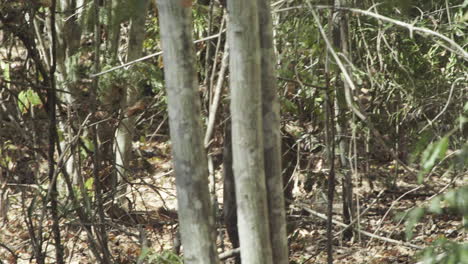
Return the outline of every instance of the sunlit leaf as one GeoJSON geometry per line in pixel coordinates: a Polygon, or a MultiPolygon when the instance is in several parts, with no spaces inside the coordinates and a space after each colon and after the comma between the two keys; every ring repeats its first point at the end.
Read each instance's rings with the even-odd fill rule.
{"type": "Polygon", "coordinates": [[[439,197],[435,197],[435,198],[431,200],[428,210],[433,213],[440,214],[442,213],[441,202],[441,198],[439,197]]]}
{"type": "Polygon", "coordinates": [[[87,190],[90,191],[93,189],[94,183],[94,178],[90,177],[92,178],[88,178],[85,183],[84,185],[87,190]]]}
{"type": "Polygon", "coordinates": [[[413,230],[414,226],[418,223],[420,219],[424,214],[425,211],[424,208],[419,207],[410,211],[407,218],[406,223],[406,236],[408,240],[412,238],[413,234],[413,230]]]}
{"type": "MultiPolygon", "coordinates": [[[[424,173],[426,173],[432,169],[438,159],[442,158],[445,154],[448,148],[448,144],[449,142],[448,137],[443,137],[442,139],[435,143],[433,143],[424,151],[422,159],[422,165],[424,173]]],[[[422,184],[423,177],[422,179],[423,173],[418,174],[418,182],[422,184]]]]}

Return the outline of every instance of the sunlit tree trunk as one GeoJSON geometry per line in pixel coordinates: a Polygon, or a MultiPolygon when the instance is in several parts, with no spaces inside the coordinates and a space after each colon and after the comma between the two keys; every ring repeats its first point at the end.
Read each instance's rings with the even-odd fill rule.
{"type": "Polygon", "coordinates": [[[268,264],[273,263],[269,227],[263,152],[261,97],[261,59],[257,5],[257,1],[244,0],[228,1],[229,22],[228,27],[228,41],[231,48],[230,61],[230,76],[231,98],[233,157],[233,166],[235,179],[238,225],[241,253],[241,259],[243,263],[253,264],[262,263],[268,264]]]}
{"type": "Polygon", "coordinates": [[[125,0],[112,0],[106,2],[108,7],[107,30],[108,34],[107,43],[106,41],[108,59],[109,59],[111,64],[117,61],[119,43],[120,31],[120,24],[123,20],[123,12],[127,11],[129,10],[124,10],[123,5],[125,0]]]}
{"type": "MultiPolygon", "coordinates": [[[[78,7],[84,6],[87,2],[86,0],[73,1],[71,0],[60,0],[58,3],[58,10],[61,15],[56,21],[57,37],[57,72],[56,72],[58,88],[66,93],[59,93],[59,98],[63,100],[72,109],[81,102],[80,97],[80,93],[76,83],[79,81],[78,71],[80,55],[80,42],[83,29],[84,18],[86,11],[80,12],[75,16],[74,15],[78,7]]],[[[75,146],[70,146],[68,154],[71,157],[67,159],[66,165],[66,169],[74,184],[78,184],[82,179],[79,178],[78,168],[81,164],[78,164],[77,154],[75,146]]],[[[62,122],[58,124],[63,132],[64,139],[61,143],[61,148],[64,149],[67,143],[71,144],[71,139],[74,133],[70,126],[76,126],[78,125],[71,120],[68,126],[62,122]]]]}
{"type": "Polygon", "coordinates": [[[160,26],[163,50],[164,69],[168,100],[169,121],[177,189],[178,207],[178,212],[185,263],[196,263],[203,264],[218,263],[215,239],[215,224],[211,209],[208,188],[208,178],[207,160],[204,149],[202,125],[200,117],[201,107],[197,84],[195,54],[192,37],[191,1],[181,0],[158,0],[157,4],[160,18],[160,26]]]}
{"type": "MultiPolygon", "coordinates": [[[[118,184],[123,176],[126,179],[131,152],[132,140],[134,134],[135,118],[134,116],[125,116],[125,110],[130,106],[134,105],[140,96],[140,92],[137,86],[129,85],[123,88],[123,98],[121,98],[120,107],[122,113],[120,122],[116,132],[115,149],[115,163],[118,176],[116,180],[118,184]]],[[[145,24],[148,0],[141,0],[136,2],[136,6],[132,15],[129,36],[129,40],[127,54],[127,61],[132,61],[142,56],[143,43],[145,35],[145,24]]]]}
{"type": "Polygon", "coordinates": [[[266,0],[258,0],[260,41],[261,51],[261,68],[262,104],[264,151],[264,157],[268,207],[270,226],[270,234],[273,258],[277,264],[288,264],[288,258],[287,235],[286,228],[285,205],[283,187],[281,160],[281,149],[280,116],[279,101],[277,93],[278,90],[276,78],[275,64],[275,55],[273,41],[272,18],[271,19],[270,1],[266,0]]]}

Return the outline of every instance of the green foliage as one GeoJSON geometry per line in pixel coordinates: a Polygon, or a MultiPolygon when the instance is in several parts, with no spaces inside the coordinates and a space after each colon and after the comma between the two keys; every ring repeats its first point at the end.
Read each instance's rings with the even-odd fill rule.
{"type": "Polygon", "coordinates": [[[427,248],[422,251],[420,255],[422,261],[426,264],[468,264],[468,243],[459,243],[453,242],[444,238],[440,238],[433,243],[433,246],[427,248]],[[445,252],[439,254],[440,251],[445,252]]]}
{"type": "Polygon", "coordinates": [[[432,138],[433,138],[433,134],[430,131],[426,130],[417,136],[416,142],[413,146],[413,149],[411,154],[410,161],[412,163],[417,161],[430,143],[432,138]]]}
{"type": "Polygon", "coordinates": [[[85,188],[89,191],[93,190],[94,182],[94,178],[90,177],[92,178],[87,179],[85,183],[84,184],[85,188]]]}
{"type": "MultiPolygon", "coordinates": [[[[408,214],[406,221],[406,233],[407,239],[413,238],[413,230],[416,224],[421,221],[422,217],[427,214],[433,214],[440,215],[444,213],[450,213],[461,216],[463,225],[460,229],[468,230],[468,184],[457,189],[451,190],[441,195],[437,196],[430,201],[429,205],[412,209],[408,214]]],[[[468,263],[468,244],[454,242],[442,237],[435,241],[432,245],[421,252],[421,256],[425,263],[444,263],[448,264],[457,263],[468,263]]],[[[449,145],[449,135],[429,145],[423,153],[421,160],[423,171],[419,174],[418,181],[422,182],[422,176],[434,167],[436,161],[444,157],[449,145]]],[[[458,155],[460,157],[458,162],[463,164],[462,167],[466,165],[468,149],[465,144],[458,155]]]]}
{"type": "Polygon", "coordinates": [[[406,235],[407,239],[408,239],[412,238],[413,234],[413,231],[414,227],[420,220],[424,215],[426,209],[418,207],[410,211],[408,214],[406,222],[406,235]]]}
{"type": "Polygon", "coordinates": [[[463,228],[468,229],[468,186],[464,186],[457,189],[451,190],[444,194],[434,197],[430,202],[428,206],[415,208],[409,211],[406,221],[406,235],[407,239],[411,239],[413,235],[413,230],[416,224],[421,220],[423,216],[429,213],[439,215],[449,212],[453,214],[460,215],[464,224],[463,228]]]}
{"type": "Polygon", "coordinates": [[[138,258],[138,263],[140,263],[144,261],[144,263],[153,264],[182,264],[183,262],[182,258],[180,257],[176,254],[171,251],[164,251],[160,253],[156,253],[151,249],[147,247],[144,247],[141,252],[140,256],[138,258]]]}
{"type": "MultiPolygon", "coordinates": [[[[98,96],[100,100],[106,108],[118,107],[120,103],[120,100],[126,88],[128,94],[129,93],[143,94],[152,93],[158,94],[164,92],[163,79],[163,71],[154,65],[147,63],[141,62],[131,66],[129,69],[118,69],[102,76],[99,80],[99,89],[98,96]]],[[[108,65],[103,68],[103,71],[112,68],[114,65],[108,65]]],[[[165,100],[162,95],[160,100],[165,100]]]]}
{"type": "MultiPolygon", "coordinates": [[[[83,136],[80,137],[84,145],[89,151],[94,152],[95,148],[93,142],[90,138],[83,136]]],[[[83,158],[87,157],[88,155],[87,151],[83,148],[81,148],[81,154],[83,158]]]]}
{"type": "Polygon", "coordinates": [[[22,114],[23,113],[27,113],[31,108],[31,107],[38,106],[42,106],[42,103],[38,95],[35,91],[31,89],[26,89],[28,90],[22,91],[20,92],[18,96],[18,106],[22,114]]]}
{"type": "MultiPolygon", "coordinates": [[[[414,226],[419,222],[424,215],[430,213],[438,215],[449,212],[458,215],[462,215],[462,223],[465,224],[459,228],[468,230],[468,186],[463,186],[463,187],[447,192],[446,194],[440,195],[431,200],[430,204],[425,207],[419,207],[412,210],[408,213],[406,224],[406,233],[407,239],[412,238],[414,226]]],[[[449,240],[444,237],[440,237],[429,246],[420,252],[420,257],[424,263],[438,263],[449,264],[468,263],[468,243],[459,243],[449,240]]]]}
{"type": "Polygon", "coordinates": [[[289,113],[294,115],[298,114],[298,107],[290,100],[286,98],[281,98],[281,108],[283,112],[289,113]]]}
{"type": "Polygon", "coordinates": [[[449,142],[449,141],[448,137],[443,137],[443,138],[436,142],[429,145],[423,153],[422,155],[422,159],[421,161],[423,170],[418,174],[418,183],[422,183],[423,179],[423,175],[429,172],[434,166],[436,162],[437,161],[443,158],[448,148],[449,142]]]}
{"type": "MultiPolygon", "coordinates": [[[[149,21],[146,27],[146,36],[144,40],[143,45],[144,49],[150,52],[154,52],[162,50],[161,49],[159,40],[160,40],[158,21],[158,17],[152,17],[149,21]]],[[[157,58],[160,59],[160,57],[157,58]]]]}

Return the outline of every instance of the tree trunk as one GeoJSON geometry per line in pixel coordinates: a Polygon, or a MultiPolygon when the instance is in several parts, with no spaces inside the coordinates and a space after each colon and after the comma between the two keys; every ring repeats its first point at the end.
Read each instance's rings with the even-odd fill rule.
{"type": "MultiPolygon", "coordinates": [[[[350,168],[350,161],[346,158],[348,142],[346,135],[348,128],[348,120],[346,117],[346,113],[347,107],[345,99],[345,90],[350,88],[347,82],[341,81],[340,78],[337,78],[338,82],[336,86],[336,95],[335,100],[337,121],[336,124],[336,129],[337,133],[336,138],[338,145],[340,156],[341,169],[343,173],[342,189],[343,201],[343,222],[347,224],[351,223],[354,213],[352,199],[353,189],[350,168]]],[[[336,49],[340,50],[347,57],[350,62],[353,59],[349,57],[348,36],[348,23],[346,15],[343,11],[338,11],[337,21],[333,21],[333,42],[336,49]]],[[[346,240],[352,237],[352,229],[348,229],[342,234],[346,240]]],[[[339,7],[343,5],[342,0],[335,0],[335,7],[339,7]]],[[[337,72],[337,77],[339,77],[340,72],[337,72]]]]}
{"type": "Polygon", "coordinates": [[[277,264],[288,264],[288,253],[286,223],[281,160],[280,108],[279,101],[277,93],[278,89],[276,80],[275,61],[275,55],[273,41],[272,21],[270,7],[270,1],[266,0],[258,0],[260,41],[261,51],[261,71],[262,101],[264,152],[264,158],[269,217],[270,223],[270,235],[272,247],[273,258],[277,264]]]}
{"type": "Polygon", "coordinates": [[[177,188],[178,212],[185,263],[198,263],[203,264],[218,263],[215,239],[215,224],[209,200],[207,159],[204,153],[202,125],[200,118],[201,109],[197,86],[195,55],[192,39],[191,1],[181,0],[157,0],[160,21],[160,25],[163,50],[164,68],[168,99],[169,121],[177,188]]]}
{"type": "MultiPolygon", "coordinates": [[[[81,20],[82,15],[72,16],[75,12],[77,6],[83,6],[85,1],[60,0],[58,3],[58,11],[65,17],[71,17],[66,21],[59,19],[56,20],[57,37],[57,55],[56,59],[57,67],[57,84],[60,90],[66,91],[66,93],[58,93],[59,97],[71,107],[76,104],[81,102],[77,86],[79,61],[79,52],[83,20],[81,20]]],[[[68,154],[70,157],[66,162],[66,171],[70,176],[74,184],[78,185],[83,180],[79,178],[79,165],[77,161],[75,146],[71,146],[68,154]]],[[[69,144],[74,135],[72,129],[67,127],[62,121],[59,125],[63,131],[65,140],[61,144],[61,149],[65,149],[65,145],[69,144]]],[[[70,126],[78,125],[70,119],[70,126]]],[[[65,190],[65,185],[58,188],[65,190]]]]}
{"type": "MultiPolygon", "coordinates": [[[[135,118],[134,116],[121,116],[122,118],[116,131],[115,150],[115,159],[117,174],[116,183],[120,183],[122,178],[127,178],[128,167],[131,154],[132,139],[134,134],[135,118]]],[[[136,2],[134,13],[132,14],[127,55],[127,61],[132,61],[142,56],[143,43],[145,35],[145,28],[146,14],[149,0],[141,0],[136,2]]],[[[123,88],[123,98],[121,98],[120,109],[124,110],[135,104],[140,96],[140,92],[137,86],[129,85],[123,88]]]]}
{"type": "Polygon", "coordinates": [[[249,0],[239,0],[237,1],[228,1],[228,11],[229,15],[228,34],[229,47],[231,47],[230,64],[231,108],[232,120],[232,132],[233,152],[233,166],[235,178],[237,210],[241,253],[241,259],[243,263],[253,264],[262,263],[268,264],[273,263],[269,227],[263,152],[261,100],[261,72],[260,68],[261,58],[258,21],[257,2],[249,0]]]}
{"type": "MultiPolygon", "coordinates": [[[[237,211],[235,189],[235,183],[233,170],[232,165],[232,151],[231,128],[231,122],[227,122],[225,128],[224,144],[223,155],[223,184],[224,182],[223,191],[223,209],[224,221],[228,235],[229,239],[231,242],[233,248],[237,248],[240,246],[239,242],[239,238],[237,224],[237,211]]],[[[239,254],[235,258],[235,263],[239,264],[241,263],[239,254]]]]}

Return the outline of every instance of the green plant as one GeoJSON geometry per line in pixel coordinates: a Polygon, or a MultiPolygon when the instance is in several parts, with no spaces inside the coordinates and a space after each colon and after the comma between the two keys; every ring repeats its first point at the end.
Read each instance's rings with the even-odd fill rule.
{"type": "Polygon", "coordinates": [[[39,106],[37,107],[42,107],[42,103],[37,93],[31,89],[26,89],[28,90],[22,91],[20,92],[18,96],[18,106],[20,110],[23,114],[28,112],[32,107],[39,106]]]}
{"type": "MultiPolygon", "coordinates": [[[[433,198],[428,205],[412,209],[408,214],[406,222],[406,233],[407,239],[411,239],[413,235],[413,229],[417,223],[421,221],[422,217],[428,214],[434,214],[439,215],[449,213],[454,214],[461,217],[462,221],[458,229],[468,230],[468,185],[464,185],[456,189],[454,189],[433,198]]],[[[458,242],[450,240],[445,237],[439,237],[431,245],[420,252],[420,256],[424,264],[440,263],[449,264],[464,263],[468,263],[468,243],[464,242],[458,242]]],[[[457,130],[453,130],[437,141],[429,145],[422,154],[421,163],[423,169],[417,180],[421,183],[424,175],[432,170],[436,165],[436,161],[445,159],[449,144],[449,137],[457,130]]],[[[458,152],[453,167],[459,170],[465,168],[468,163],[468,143],[465,143],[458,152]]],[[[459,120],[461,129],[468,121],[468,103],[466,103],[462,114],[459,120]]]]}

